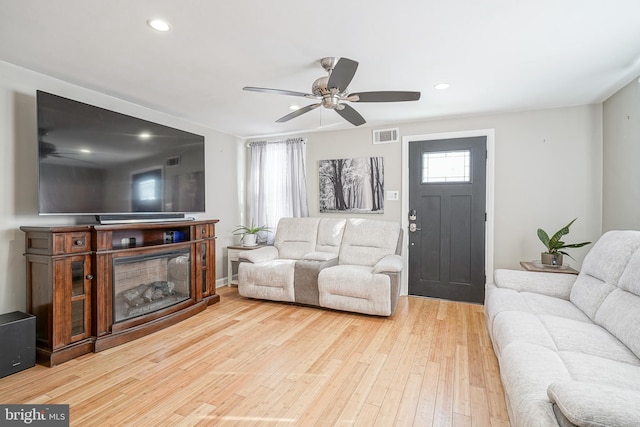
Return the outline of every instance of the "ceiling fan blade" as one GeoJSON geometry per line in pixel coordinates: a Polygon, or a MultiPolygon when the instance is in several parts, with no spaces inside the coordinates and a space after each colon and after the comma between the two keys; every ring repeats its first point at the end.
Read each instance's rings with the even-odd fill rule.
{"type": "Polygon", "coordinates": [[[390,102],[413,101],[420,100],[421,92],[399,91],[374,91],[372,92],[351,93],[346,99],[353,102],[390,102]]]}
{"type": "Polygon", "coordinates": [[[276,122],[280,123],[288,121],[292,119],[310,111],[320,106],[321,102],[316,104],[312,104],[305,107],[299,109],[277,120],[276,122]]]}
{"type": "Polygon", "coordinates": [[[329,89],[337,88],[338,92],[342,92],[347,88],[354,76],[358,66],[358,62],[352,60],[347,58],[340,58],[331,72],[327,85],[328,90],[329,89]]]}
{"type": "Polygon", "coordinates": [[[304,97],[311,98],[317,98],[316,96],[311,94],[294,91],[276,89],[257,87],[252,87],[246,86],[248,87],[243,87],[243,90],[256,92],[271,93],[279,94],[284,95],[304,97]]]}
{"type": "Polygon", "coordinates": [[[345,119],[351,123],[355,126],[359,126],[367,122],[357,111],[348,105],[344,104],[340,104],[345,108],[339,109],[334,110],[345,119]]]}

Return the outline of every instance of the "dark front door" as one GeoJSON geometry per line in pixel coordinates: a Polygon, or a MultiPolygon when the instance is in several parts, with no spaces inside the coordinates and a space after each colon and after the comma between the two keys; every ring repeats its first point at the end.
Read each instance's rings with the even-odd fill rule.
{"type": "Polygon", "coordinates": [[[409,294],[413,295],[442,298],[459,301],[482,302],[484,298],[485,273],[486,165],[486,136],[409,142],[409,294]]]}

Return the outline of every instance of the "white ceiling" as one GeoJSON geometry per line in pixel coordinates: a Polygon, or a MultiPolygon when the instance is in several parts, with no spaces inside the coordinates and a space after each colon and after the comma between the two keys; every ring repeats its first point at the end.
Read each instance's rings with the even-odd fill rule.
{"type": "Polygon", "coordinates": [[[302,98],[242,91],[242,86],[256,86],[310,92],[313,80],[326,74],[317,61],[326,56],[348,57],[361,63],[349,88],[351,92],[383,90],[422,91],[420,102],[352,104],[372,126],[461,115],[535,109],[601,102],[640,73],[640,0],[326,0],[216,1],[194,0],[0,0],[0,59],[48,75],[210,127],[229,134],[244,137],[352,127],[333,111],[319,108],[283,124],[274,121],[289,113],[290,104],[306,105],[315,101],[302,98]],[[161,34],[149,28],[145,21],[158,16],[168,20],[173,30],[161,34]],[[449,90],[439,91],[432,87],[439,82],[451,83],[449,90]]]}

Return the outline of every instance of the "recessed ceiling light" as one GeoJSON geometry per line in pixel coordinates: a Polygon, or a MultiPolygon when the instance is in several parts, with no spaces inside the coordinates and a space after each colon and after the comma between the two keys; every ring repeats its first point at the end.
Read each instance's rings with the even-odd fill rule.
{"type": "Polygon", "coordinates": [[[91,150],[87,149],[80,149],[80,152],[88,154],[91,153],[91,150]]]}
{"type": "Polygon", "coordinates": [[[144,132],[139,133],[138,137],[143,140],[147,140],[151,138],[151,136],[152,136],[150,132],[142,131],[144,132]]]}
{"type": "Polygon", "coordinates": [[[300,107],[297,105],[290,105],[289,108],[290,110],[294,110],[294,111],[299,109],[300,107]]]}
{"type": "Polygon", "coordinates": [[[166,21],[159,19],[149,19],[148,21],[147,19],[147,24],[152,28],[158,31],[165,32],[170,30],[170,26],[166,21]]]}
{"type": "Polygon", "coordinates": [[[433,87],[438,90],[444,90],[449,88],[451,86],[447,83],[443,83],[445,82],[434,85],[436,86],[433,87]]]}

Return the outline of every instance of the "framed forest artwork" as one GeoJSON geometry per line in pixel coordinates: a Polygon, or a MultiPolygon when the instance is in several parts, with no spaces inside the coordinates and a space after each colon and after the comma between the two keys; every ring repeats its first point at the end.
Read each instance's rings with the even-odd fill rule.
{"type": "Polygon", "coordinates": [[[383,157],[364,157],[362,158],[354,158],[327,160],[319,160],[319,179],[320,213],[342,212],[349,213],[375,213],[380,214],[384,213],[384,176],[383,157]]]}

